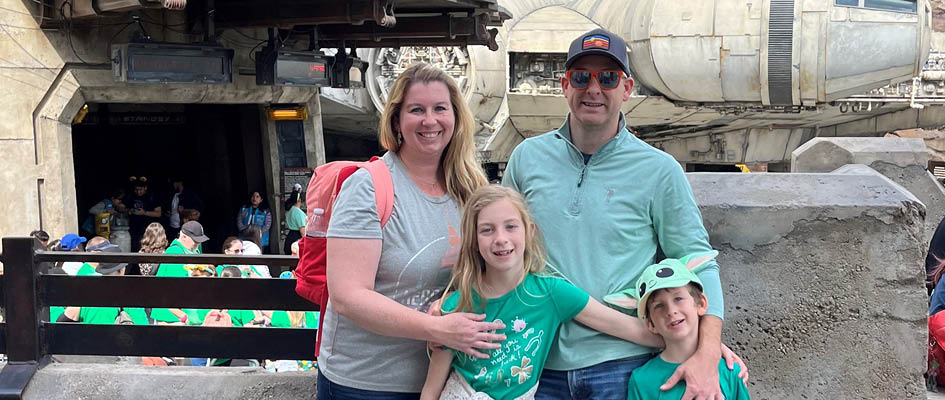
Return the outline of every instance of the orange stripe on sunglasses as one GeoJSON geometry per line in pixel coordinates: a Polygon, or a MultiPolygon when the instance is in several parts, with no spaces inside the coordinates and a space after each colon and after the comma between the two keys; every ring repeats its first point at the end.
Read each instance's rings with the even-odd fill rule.
{"type": "Polygon", "coordinates": [[[618,87],[621,79],[624,75],[623,71],[619,70],[587,71],[581,70],[566,70],[566,76],[570,84],[574,87],[580,89],[586,89],[592,79],[596,80],[601,88],[605,90],[610,90],[618,87]]]}

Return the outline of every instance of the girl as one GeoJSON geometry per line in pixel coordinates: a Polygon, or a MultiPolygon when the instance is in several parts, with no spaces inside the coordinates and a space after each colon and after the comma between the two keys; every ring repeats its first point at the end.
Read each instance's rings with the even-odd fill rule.
{"type": "MultiPolygon", "coordinates": [[[[167,240],[167,235],[163,227],[160,223],[153,222],[148,225],[141,240],[139,253],[159,254],[163,254],[169,244],[167,240]]],[[[146,276],[152,276],[157,274],[159,263],[139,263],[140,270],[140,274],[146,276]]]]}
{"type": "Polygon", "coordinates": [[[286,213],[286,225],[288,232],[284,245],[283,254],[287,255],[291,254],[291,247],[293,243],[299,240],[305,235],[306,221],[306,213],[300,209],[303,200],[301,196],[301,186],[298,186],[291,194],[285,203],[286,213]]]}
{"type": "Polygon", "coordinates": [[[649,332],[638,320],[603,305],[564,279],[540,274],[545,266],[545,258],[539,235],[521,196],[512,189],[494,185],[481,188],[472,195],[462,216],[462,247],[442,304],[443,313],[465,312],[486,313],[486,321],[502,321],[506,327],[502,332],[507,338],[501,348],[492,351],[488,359],[475,359],[453,350],[438,350],[433,353],[421,399],[532,399],[537,388],[538,380],[553,339],[560,324],[572,318],[596,330],[647,346],[662,347],[662,340],[649,332]]]}

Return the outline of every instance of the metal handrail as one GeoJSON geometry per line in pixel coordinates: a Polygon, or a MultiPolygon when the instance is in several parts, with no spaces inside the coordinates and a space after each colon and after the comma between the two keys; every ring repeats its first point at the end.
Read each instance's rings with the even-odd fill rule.
{"type": "Polygon", "coordinates": [[[36,370],[47,363],[51,354],[294,359],[313,359],[316,333],[314,329],[286,328],[239,328],[151,325],[94,325],[74,323],[52,323],[48,321],[48,306],[148,307],[315,311],[319,308],[294,292],[295,279],[182,278],[130,276],[78,276],[50,275],[45,273],[51,264],[59,261],[188,264],[293,266],[299,259],[289,256],[254,256],[60,252],[34,251],[34,238],[2,238],[3,252],[0,258],[4,265],[4,274],[0,276],[0,296],[6,309],[6,322],[0,325],[0,350],[8,355],[8,363],[0,373],[0,398],[20,398],[36,370]]]}

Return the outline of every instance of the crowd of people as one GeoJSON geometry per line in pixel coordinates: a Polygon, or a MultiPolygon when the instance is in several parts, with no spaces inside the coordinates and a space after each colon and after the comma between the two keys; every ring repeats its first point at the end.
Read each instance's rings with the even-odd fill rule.
{"type": "MultiPolygon", "coordinates": [[[[422,63],[411,66],[395,80],[380,119],[379,139],[394,187],[393,213],[384,225],[380,223],[371,176],[361,169],[345,180],[333,207],[327,231],[327,281],[331,299],[325,309],[316,388],[318,399],[565,399],[748,398],[746,367],[739,357],[722,344],[723,302],[719,270],[688,181],[676,160],[631,135],[621,108],[633,88],[624,40],[600,28],[577,37],[571,44],[561,85],[570,110],[561,128],[523,141],[512,153],[500,186],[490,185],[475,156],[475,121],[457,84],[442,70],[422,63]]],[[[272,217],[260,193],[253,193],[237,217],[241,237],[227,239],[222,251],[231,255],[267,247],[272,217]]],[[[160,276],[213,275],[255,277],[265,273],[250,266],[204,268],[175,265],[153,265],[143,268],[160,276]]],[[[165,253],[195,254],[206,239],[198,221],[182,222],[165,253]]],[[[147,239],[149,224],[164,211],[154,202],[133,200],[142,251],[156,252],[164,243],[147,239]]],[[[197,324],[227,319],[209,312],[168,309],[151,311],[150,317],[160,323],[197,324]]],[[[288,199],[290,237],[303,237],[305,226],[297,211],[301,198],[288,199]]],[[[233,325],[277,319],[254,311],[228,318],[233,325]]],[[[66,308],[61,318],[80,321],[89,311],[66,308]]],[[[118,266],[88,265],[96,273],[116,273],[118,266]]],[[[117,213],[125,202],[119,196],[108,199],[117,213]]],[[[279,320],[306,321],[305,316],[287,314],[279,320]]],[[[123,310],[133,322],[138,311],[123,310]]],[[[190,201],[180,194],[178,208],[190,201]]],[[[135,200],[147,195],[135,188],[135,200]]]]}

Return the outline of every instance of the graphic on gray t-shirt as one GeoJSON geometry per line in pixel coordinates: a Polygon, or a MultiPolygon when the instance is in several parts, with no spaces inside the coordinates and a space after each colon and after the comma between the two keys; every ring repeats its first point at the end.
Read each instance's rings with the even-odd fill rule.
{"type": "MultiPolygon", "coordinates": [[[[438,299],[448,281],[460,244],[458,232],[460,213],[457,203],[448,196],[432,197],[420,191],[409,177],[397,156],[389,152],[382,158],[391,170],[395,196],[392,215],[382,230],[376,208],[373,182],[366,170],[357,171],[345,181],[334,205],[327,235],[331,238],[383,239],[382,251],[375,279],[374,290],[412,309],[426,313],[432,301],[438,299]]],[[[322,345],[318,359],[320,369],[333,383],[368,390],[404,392],[420,392],[426,375],[428,360],[424,342],[375,334],[367,331],[334,312],[330,300],[326,310],[322,345]]]]}

